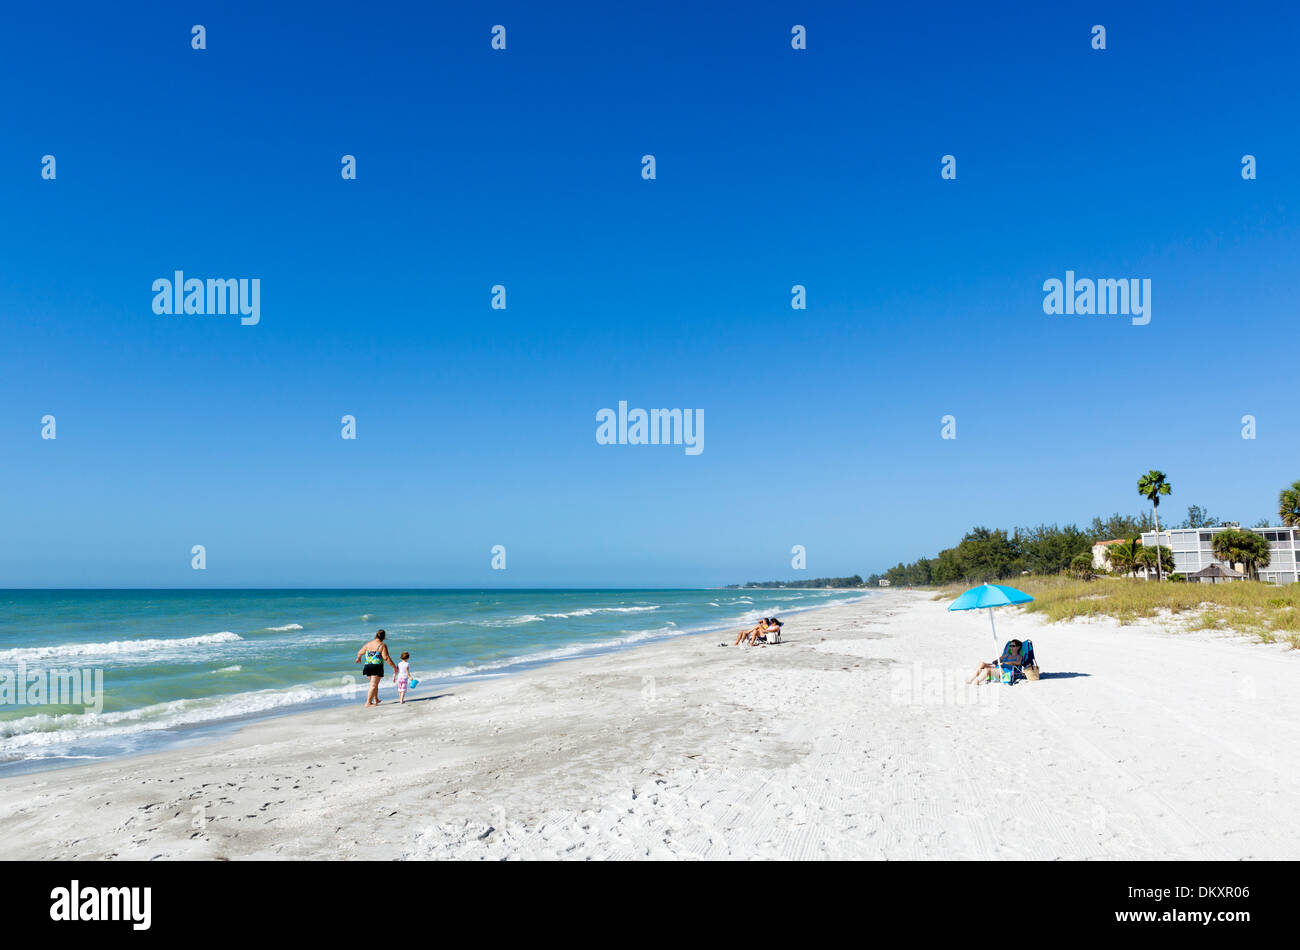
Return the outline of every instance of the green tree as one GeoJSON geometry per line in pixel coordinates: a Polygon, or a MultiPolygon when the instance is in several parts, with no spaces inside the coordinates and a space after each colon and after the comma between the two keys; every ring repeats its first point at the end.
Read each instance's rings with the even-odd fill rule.
{"type": "Polygon", "coordinates": [[[905,574],[908,585],[921,586],[932,584],[932,561],[927,558],[921,558],[907,567],[905,574]]]}
{"type": "Polygon", "coordinates": [[[1171,495],[1172,487],[1164,473],[1157,470],[1151,470],[1138,480],[1137,489],[1139,494],[1151,501],[1153,508],[1153,519],[1157,543],[1156,549],[1157,555],[1157,571],[1158,579],[1163,580],[1163,570],[1160,556],[1158,511],[1159,497],[1163,495],[1171,495]]]}
{"type": "Polygon", "coordinates": [[[1248,577],[1257,578],[1257,568],[1267,566],[1270,561],[1270,551],[1267,539],[1253,531],[1238,529],[1227,529],[1214,535],[1211,544],[1215,557],[1229,564],[1242,563],[1248,577]]]}
{"type": "Polygon", "coordinates": [[[939,552],[932,565],[932,581],[937,584],[944,584],[962,580],[965,576],[959,556],[955,548],[948,548],[939,552]]]}
{"type": "Polygon", "coordinates": [[[1285,526],[1300,527],[1300,481],[1296,481],[1289,487],[1282,490],[1279,497],[1279,514],[1285,526]]]}
{"type": "Polygon", "coordinates": [[[1153,570],[1158,570],[1161,563],[1168,563],[1173,566],[1173,558],[1171,549],[1165,546],[1147,546],[1143,545],[1136,551],[1135,568],[1145,569],[1149,573],[1153,570]]]}
{"type": "Polygon", "coordinates": [[[1085,579],[1089,579],[1096,575],[1096,570],[1091,552],[1079,553],[1071,560],[1069,569],[1072,574],[1085,579]]]}
{"type": "Polygon", "coordinates": [[[1193,505],[1187,508],[1187,516],[1180,527],[1187,528],[1213,527],[1221,523],[1219,519],[1207,513],[1207,510],[1199,506],[1193,505]]]}
{"type": "Polygon", "coordinates": [[[1092,537],[1074,525],[1067,525],[1063,528],[1053,524],[1027,528],[1017,528],[1012,541],[1025,568],[1036,574],[1057,574],[1070,569],[1075,556],[1084,553],[1089,553],[1092,545],[1092,537]]]}
{"type": "Polygon", "coordinates": [[[1094,517],[1088,529],[1089,538],[1093,542],[1131,537],[1151,530],[1153,526],[1151,518],[1145,514],[1130,516],[1116,513],[1107,518],[1094,517]]]}
{"type": "Polygon", "coordinates": [[[1120,574],[1132,574],[1136,573],[1138,556],[1141,549],[1140,538],[1135,537],[1130,540],[1118,542],[1108,546],[1105,551],[1105,557],[1113,572],[1120,574]]]}
{"type": "Polygon", "coordinates": [[[966,534],[956,549],[966,579],[978,581],[989,581],[1004,578],[1018,572],[1020,564],[1015,547],[1009,539],[1005,530],[992,530],[982,527],[976,527],[966,534]]]}

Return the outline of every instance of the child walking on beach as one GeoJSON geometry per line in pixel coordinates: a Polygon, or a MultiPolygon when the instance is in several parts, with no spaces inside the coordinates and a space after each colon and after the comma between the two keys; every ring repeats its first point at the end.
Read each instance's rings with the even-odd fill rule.
{"type": "Polygon", "coordinates": [[[399,703],[404,703],[407,690],[410,682],[409,661],[410,656],[409,652],[403,652],[394,674],[394,681],[398,687],[399,695],[399,703]]]}

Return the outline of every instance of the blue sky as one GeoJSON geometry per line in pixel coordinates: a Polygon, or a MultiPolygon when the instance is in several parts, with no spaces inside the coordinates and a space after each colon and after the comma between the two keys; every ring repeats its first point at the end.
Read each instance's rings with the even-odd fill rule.
{"type": "Polygon", "coordinates": [[[791,545],[805,545],[809,575],[867,573],[953,544],[968,527],[1065,522],[1139,508],[1137,475],[1157,466],[1175,486],[1161,510],[1177,518],[1193,502],[1245,523],[1275,513],[1277,490],[1300,477],[1296,360],[1298,14],[1289,4],[1238,5],[1230,17],[1206,4],[979,4],[867,10],[862,4],[570,4],[372,4],[171,3],[13,8],[0,32],[0,253],[0,586],[692,586],[791,576],[791,545]],[[189,276],[261,278],[261,321],[153,314],[151,283],[179,268],[189,276]],[[706,451],[692,458],[675,446],[597,446],[595,412],[618,404],[704,409],[706,451]],[[1078,275],[1152,279],[1152,320],[1043,314],[1043,280],[1078,275]],[[490,570],[492,545],[507,546],[508,571],[490,570]],[[208,570],[190,570],[191,545],[206,545],[208,570]],[[940,180],[941,155],[957,156],[957,180],[940,180]],[[358,180],[341,180],[341,155],[357,156],[358,180]],[[794,23],[808,27],[808,50],[789,48],[794,23]],[[357,417],[357,441],[339,438],[343,413],[357,417]],[[808,310],[790,309],[794,283],[808,287],[808,310]],[[508,310],[489,309],[495,283],[507,286],[508,310]],[[207,27],[207,50],[190,49],[191,25],[207,27]],[[39,438],[43,414],[57,416],[57,440],[39,438]],[[495,23],[508,28],[505,52],[488,47],[495,23]],[[640,178],[644,153],[656,155],[658,180],[640,178]],[[1245,153],[1258,157],[1258,180],[1239,175],[1245,153]],[[1258,439],[1240,438],[1245,413],[1258,417],[1258,439]],[[944,414],[957,417],[957,440],[939,438],[944,414]],[[1095,23],[1107,26],[1107,50],[1089,47],[1095,23]],[[56,156],[57,180],[41,180],[42,155],[56,156]]]}

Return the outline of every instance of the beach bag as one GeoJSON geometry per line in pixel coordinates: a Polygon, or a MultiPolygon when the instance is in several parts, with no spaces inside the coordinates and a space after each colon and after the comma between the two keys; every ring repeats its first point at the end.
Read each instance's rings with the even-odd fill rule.
{"type": "Polygon", "coordinates": [[[1032,641],[1026,640],[1022,643],[1022,648],[1025,658],[1024,669],[1024,673],[1027,679],[1031,681],[1038,681],[1040,677],[1040,670],[1036,658],[1032,641]]]}

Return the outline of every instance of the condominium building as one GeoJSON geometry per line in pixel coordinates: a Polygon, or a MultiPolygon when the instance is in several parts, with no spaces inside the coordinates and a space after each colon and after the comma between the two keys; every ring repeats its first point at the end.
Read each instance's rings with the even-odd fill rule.
{"type": "MultiPolygon", "coordinates": [[[[1188,576],[1212,565],[1239,570],[1241,565],[1232,565],[1218,559],[1213,555],[1212,540],[1215,535],[1237,525],[1222,525],[1214,527],[1168,529],[1160,531],[1160,543],[1172,550],[1174,561],[1172,571],[1188,576]]],[[[1259,579],[1263,581],[1282,584],[1300,581],[1300,528],[1280,527],[1249,529],[1263,536],[1269,544],[1270,560],[1268,565],[1258,568],[1259,579]]],[[[1142,534],[1143,545],[1156,544],[1155,531],[1142,534]]]]}

